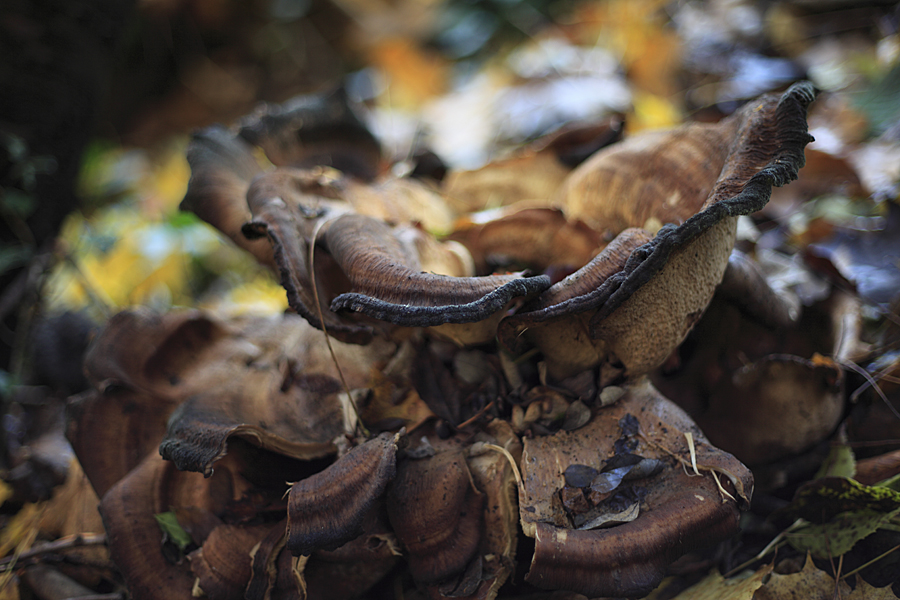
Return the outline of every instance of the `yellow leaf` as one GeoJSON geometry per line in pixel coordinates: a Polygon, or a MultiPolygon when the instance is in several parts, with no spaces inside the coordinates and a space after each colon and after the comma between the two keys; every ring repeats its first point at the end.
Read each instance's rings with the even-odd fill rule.
{"type": "Polygon", "coordinates": [[[831,600],[835,597],[846,598],[850,591],[849,585],[842,581],[837,584],[831,575],[817,568],[814,564],[811,557],[807,555],[806,563],[801,571],[797,573],[784,575],[773,573],[766,585],[758,589],[752,600],[795,600],[800,597],[806,600],[831,600]],[[834,595],[837,588],[838,595],[834,595]]]}
{"type": "Polygon", "coordinates": [[[4,573],[2,577],[0,577],[0,600],[20,600],[19,587],[17,583],[14,579],[15,572],[11,570],[4,573]]]}
{"type": "MultiPolygon", "coordinates": [[[[103,533],[104,529],[98,509],[99,499],[83,471],[78,460],[74,457],[70,462],[65,483],[54,489],[52,498],[48,500],[39,526],[44,535],[55,538],[84,533],[103,533]]],[[[100,559],[105,555],[106,550],[104,546],[101,552],[91,552],[100,559]]]]}
{"type": "Polygon", "coordinates": [[[44,508],[44,504],[26,504],[19,511],[6,525],[0,533],[0,556],[5,556],[15,548],[20,552],[29,548],[38,534],[40,521],[44,508]]]}
{"type": "Polygon", "coordinates": [[[626,128],[630,134],[645,129],[656,129],[672,127],[682,122],[683,118],[680,110],[669,99],[646,92],[636,91],[633,95],[633,115],[629,115],[626,119],[626,128]]]}
{"type": "Polygon", "coordinates": [[[897,600],[897,596],[893,593],[892,586],[889,585],[881,588],[876,588],[870,585],[860,578],[857,577],[856,586],[851,594],[847,597],[847,600],[897,600]]]}
{"type": "Polygon", "coordinates": [[[152,170],[145,179],[141,187],[144,192],[142,200],[143,213],[150,218],[159,218],[176,212],[180,203],[184,196],[190,176],[190,169],[185,158],[185,148],[180,145],[172,148],[152,170]]]}
{"type": "Polygon", "coordinates": [[[229,293],[221,297],[216,298],[214,302],[205,304],[201,307],[234,316],[246,314],[263,315],[277,315],[282,313],[288,308],[287,298],[284,288],[271,277],[266,274],[262,274],[231,289],[229,293]]]}
{"type": "Polygon", "coordinates": [[[679,594],[674,600],[752,600],[757,589],[761,587],[772,570],[772,565],[767,565],[752,573],[742,574],[732,578],[725,579],[717,570],[713,570],[704,580],[679,594]]]}
{"type": "Polygon", "coordinates": [[[161,292],[169,296],[170,304],[184,304],[189,303],[191,299],[184,297],[184,291],[187,287],[187,282],[189,269],[185,255],[174,252],[166,257],[160,265],[150,271],[142,280],[135,283],[128,295],[128,303],[133,304],[143,304],[161,292]]]}
{"type": "Polygon", "coordinates": [[[0,480],[0,506],[13,495],[13,490],[11,486],[7,482],[0,480]]]}
{"type": "Polygon", "coordinates": [[[668,18],[664,10],[667,0],[605,0],[601,2],[585,3],[576,13],[572,21],[579,22],[579,39],[586,44],[601,43],[618,54],[623,65],[628,71],[629,81],[642,91],[665,96],[671,95],[679,90],[677,75],[680,64],[680,41],[676,33],[666,28],[668,18]]]}

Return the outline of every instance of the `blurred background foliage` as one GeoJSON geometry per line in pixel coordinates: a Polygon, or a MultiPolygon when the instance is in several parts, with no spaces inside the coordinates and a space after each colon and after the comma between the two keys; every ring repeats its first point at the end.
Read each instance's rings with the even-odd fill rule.
{"type": "MultiPolygon", "coordinates": [[[[287,0],[232,2],[225,0],[147,0],[139,3],[123,37],[98,138],[85,151],[77,188],[81,206],[63,224],[56,262],[43,298],[50,309],[86,308],[98,319],[111,310],[133,304],[211,306],[232,310],[279,311],[285,307],[284,295],[274,281],[195,218],[177,211],[190,173],[182,156],[189,130],[215,122],[231,122],[263,100],[276,102],[342,82],[354,98],[367,104],[369,122],[398,162],[424,143],[453,166],[477,167],[508,146],[539,136],[568,121],[597,119],[611,112],[625,113],[628,131],[669,126],[692,116],[711,119],[731,111],[738,102],[807,76],[825,91],[838,92],[847,132],[826,132],[843,144],[857,144],[897,127],[900,95],[896,6],[886,3],[618,0],[576,2],[571,0],[287,0]]],[[[29,211],[27,173],[52,168],[52,157],[29,157],[22,167],[23,194],[3,194],[4,210],[29,211]]],[[[27,259],[27,250],[4,248],[3,264],[27,259]]]]}
{"type": "MultiPolygon", "coordinates": [[[[264,0],[149,0],[115,4],[125,13],[118,26],[74,5],[41,31],[35,18],[57,6],[50,0],[7,14],[3,28],[25,40],[42,40],[57,29],[79,32],[85,28],[108,42],[108,80],[96,97],[94,125],[78,156],[31,143],[34,132],[15,126],[13,115],[0,122],[0,146],[5,152],[0,208],[9,231],[0,245],[0,275],[10,276],[45,256],[28,283],[40,301],[25,304],[41,311],[82,310],[97,322],[121,307],[143,303],[161,309],[176,305],[196,305],[230,311],[277,312],[286,308],[284,293],[273,278],[190,214],[177,211],[190,174],[183,156],[190,130],[216,122],[231,123],[263,101],[274,102],[341,84],[366,110],[365,117],[399,173],[413,152],[428,147],[452,167],[477,168],[509,148],[573,121],[590,121],[614,113],[624,115],[627,131],[670,126],[689,118],[711,121],[731,112],[740,102],[807,76],[825,93],[810,121],[818,148],[851,164],[863,185],[838,202],[832,196],[792,217],[792,238],[808,244],[810,221],[885,216],[883,201],[896,199],[900,166],[900,43],[896,2],[716,0],[264,0]],[[58,220],[59,238],[50,245],[35,233],[42,201],[41,178],[57,179],[74,159],[78,172],[58,220]]],[[[5,324],[2,338],[8,348],[22,343],[13,326],[5,324]]],[[[64,49],[46,41],[48,59],[64,49]]]]}

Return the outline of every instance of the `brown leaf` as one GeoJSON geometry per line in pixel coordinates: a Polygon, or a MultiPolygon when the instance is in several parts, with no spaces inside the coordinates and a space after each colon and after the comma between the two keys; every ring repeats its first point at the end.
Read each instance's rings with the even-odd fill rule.
{"type": "Polygon", "coordinates": [[[788,600],[801,596],[810,600],[831,600],[837,592],[842,598],[848,596],[850,592],[850,587],[845,581],[836,582],[832,576],[816,567],[812,562],[812,558],[808,555],[803,569],[797,573],[784,575],[777,573],[772,573],[767,583],[756,591],[753,597],[754,600],[788,600]]]}
{"type": "Polygon", "coordinates": [[[618,140],[621,134],[622,122],[620,117],[614,116],[593,124],[572,124],[540,138],[526,147],[519,150],[511,157],[493,161],[482,168],[472,171],[450,171],[444,180],[442,188],[448,199],[458,213],[467,213],[532,201],[539,205],[547,206],[549,201],[572,169],[598,150],[618,140]]]}
{"type": "Polygon", "coordinates": [[[531,207],[526,203],[519,203],[513,206],[464,217],[457,221],[454,231],[450,238],[460,242],[471,252],[478,272],[486,272],[498,266],[526,265],[540,273],[552,269],[561,276],[566,275],[588,263],[605,245],[600,234],[579,221],[568,219],[560,209],[531,207]]]}

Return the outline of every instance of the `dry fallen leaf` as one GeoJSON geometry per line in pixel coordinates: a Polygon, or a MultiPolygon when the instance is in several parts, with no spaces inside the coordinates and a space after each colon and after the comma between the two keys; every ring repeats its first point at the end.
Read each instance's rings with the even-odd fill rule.
{"type": "Polygon", "coordinates": [[[715,569],[701,582],[685,590],[672,600],[755,600],[757,590],[761,588],[769,578],[774,568],[770,565],[766,565],[753,572],[745,573],[726,579],[715,569]]]}

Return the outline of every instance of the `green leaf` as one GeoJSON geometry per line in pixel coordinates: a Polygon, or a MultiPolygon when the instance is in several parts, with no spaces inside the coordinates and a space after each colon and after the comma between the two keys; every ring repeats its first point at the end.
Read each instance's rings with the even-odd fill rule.
{"type": "Polygon", "coordinates": [[[887,513],[869,509],[861,510],[839,514],[826,524],[810,524],[800,528],[786,535],[787,541],[796,549],[801,552],[809,552],[818,558],[826,558],[839,556],[851,550],[856,543],[874,532],[900,512],[900,509],[887,513]]]}
{"type": "Polygon", "coordinates": [[[856,463],[854,454],[851,448],[845,445],[835,445],[830,448],[829,454],[823,462],[815,478],[831,477],[852,478],[856,473],[856,463]]]}
{"type": "Polygon", "coordinates": [[[898,474],[877,483],[875,487],[882,487],[890,489],[895,491],[900,492],[900,472],[898,474]]]}
{"type": "Polygon", "coordinates": [[[167,537],[183,552],[192,542],[191,536],[180,526],[174,513],[170,511],[165,513],[155,514],[154,516],[160,528],[167,537]]]}
{"type": "Polygon", "coordinates": [[[784,516],[792,519],[801,518],[811,522],[820,524],[827,523],[839,514],[867,509],[883,514],[892,513],[900,506],[900,493],[887,487],[867,486],[848,478],[826,477],[809,482],[800,487],[792,500],[791,505],[779,512],[784,516]]]}
{"type": "Polygon", "coordinates": [[[194,213],[180,211],[174,213],[168,217],[167,222],[170,226],[177,230],[195,226],[203,222],[194,213]]]}

